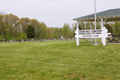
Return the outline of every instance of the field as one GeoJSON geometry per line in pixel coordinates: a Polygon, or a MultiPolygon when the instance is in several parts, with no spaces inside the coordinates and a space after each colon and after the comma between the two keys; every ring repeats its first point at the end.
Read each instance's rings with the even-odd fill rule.
{"type": "Polygon", "coordinates": [[[1,42],[0,45],[0,80],[120,80],[120,44],[107,44],[107,46],[103,47],[100,43],[96,46],[95,47],[93,43],[80,43],[80,46],[76,46],[76,42],[74,41],[61,41],[63,42],[57,41],[49,41],[45,42],[1,42]]]}

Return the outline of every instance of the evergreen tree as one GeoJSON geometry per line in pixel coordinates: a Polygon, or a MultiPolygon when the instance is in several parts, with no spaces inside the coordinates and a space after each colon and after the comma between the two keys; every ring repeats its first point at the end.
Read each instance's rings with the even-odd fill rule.
{"type": "Polygon", "coordinates": [[[28,26],[27,33],[27,38],[34,38],[35,36],[34,28],[32,26],[28,26]]]}

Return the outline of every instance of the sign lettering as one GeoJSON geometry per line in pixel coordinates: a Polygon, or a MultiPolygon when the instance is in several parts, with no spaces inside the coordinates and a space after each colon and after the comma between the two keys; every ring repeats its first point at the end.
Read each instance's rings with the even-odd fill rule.
{"type": "Polygon", "coordinates": [[[99,35],[91,34],[90,35],[88,34],[86,35],[82,35],[81,39],[82,38],[96,38],[101,37],[99,35]]]}
{"type": "Polygon", "coordinates": [[[79,34],[88,34],[93,33],[91,34],[98,33],[102,33],[102,30],[100,29],[96,29],[98,30],[79,30],[79,34]]]}

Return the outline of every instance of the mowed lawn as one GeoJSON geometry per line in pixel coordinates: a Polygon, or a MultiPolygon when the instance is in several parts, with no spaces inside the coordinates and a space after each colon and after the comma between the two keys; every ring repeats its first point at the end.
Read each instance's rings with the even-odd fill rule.
{"type": "Polygon", "coordinates": [[[120,80],[120,44],[107,44],[107,46],[103,47],[102,44],[99,44],[96,46],[95,47],[93,43],[80,43],[80,46],[76,46],[76,42],[74,41],[62,41],[64,42],[56,41],[50,41],[46,42],[1,42],[0,45],[0,80],[120,80]]]}

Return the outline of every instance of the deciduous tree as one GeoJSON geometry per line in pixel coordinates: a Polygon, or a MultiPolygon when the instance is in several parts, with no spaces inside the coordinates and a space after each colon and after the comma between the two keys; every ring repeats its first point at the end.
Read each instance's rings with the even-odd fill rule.
{"type": "Polygon", "coordinates": [[[20,18],[19,22],[20,26],[21,28],[22,26],[22,30],[25,34],[27,31],[27,29],[30,24],[30,19],[26,17],[27,18],[20,18]]]}

